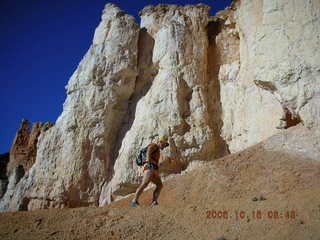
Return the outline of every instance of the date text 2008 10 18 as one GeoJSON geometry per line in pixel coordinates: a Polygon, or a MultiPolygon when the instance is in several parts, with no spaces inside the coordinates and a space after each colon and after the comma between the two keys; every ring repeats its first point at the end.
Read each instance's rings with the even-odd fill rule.
{"type": "Polygon", "coordinates": [[[294,219],[297,217],[297,213],[295,209],[291,210],[287,210],[283,211],[273,210],[266,211],[258,210],[253,211],[250,213],[242,210],[238,211],[237,210],[233,211],[234,215],[229,213],[229,211],[225,210],[210,210],[206,211],[206,218],[211,219],[230,219],[234,217],[236,218],[236,220],[246,219],[250,218],[251,219],[294,219]]]}

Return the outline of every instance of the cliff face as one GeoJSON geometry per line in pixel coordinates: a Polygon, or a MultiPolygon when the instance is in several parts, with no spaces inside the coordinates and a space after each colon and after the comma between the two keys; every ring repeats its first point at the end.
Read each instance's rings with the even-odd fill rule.
{"type": "Polygon", "coordinates": [[[41,136],[36,164],[28,178],[32,179],[33,185],[28,191],[28,209],[32,209],[52,207],[69,207],[97,205],[102,185],[110,178],[114,161],[114,153],[118,136],[128,109],[129,100],[134,90],[137,73],[137,47],[139,32],[139,28],[132,17],[126,14],[116,6],[109,4],[104,10],[101,23],[96,30],[92,45],[74,73],[66,87],[67,93],[67,98],[64,104],[64,110],[53,128],[41,136]]]}
{"type": "MultiPolygon", "coordinates": [[[[236,1],[233,5],[234,11],[230,9],[219,14],[226,20],[225,25],[234,26],[239,36],[239,47],[240,61],[225,65],[220,68],[220,79],[222,91],[222,101],[224,112],[224,121],[223,134],[227,140],[231,150],[240,150],[265,137],[276,132],[275,127],[282,128],[287,128],[302,122],[306,127],[310,128],[319,126],[319,83],[320,79],[319,64],[320,57],[319,46],[319,33],[320,29],[319,20],[320,10],[318,1],[246,1],[236,1]],[[277,119],[281,120],[277,124],[277,119]]],[[[228,33],[234,35],[234,29],[228,33]]],[[[222,34],[221,42],[225,39],[222,34]]]]}
{"type": "Polygon", "coordinates": [[[2,198],[5,193],[7,189],[8,181],[7,169],[7,165],[9,161],[9,153],[5,153],[0,155],[0,199],[2,198]]]}
{"type": "Polygon", "coordinates": [[[219,102],[215,79],[209,79],[208,68],[208,39],[207,30],[209,9],[206,5],[187,6],[183,7],[174,5],[160,5],[155,7],[150,6],[141,11],[141,27],[144,31],[144,35],[151,39],[153,51],[145,51],[144,46],[139,51],[143,59],[147,59],[148,53],[151,58],[152,63],[141,63],[145,65],[151,65],[157,72],[149,77],[150,88],[137,104],[132,125],[123,140],[114,168],[114,175],[111,181],[105,184],[100,199],[100,204],[104,204],[133,191],[139,181],[140,172],[134,161],[137,151],[146,145],[151,141],[155,141],[157,136],[165,134],[170,136],[170,149],[165,153],[175,160],[175,165],[161,172],[164,176],[173,173],[178,173],[187,168],[188,164],[193,161],[201,161],[219,157],[227,153],[227,148],[219,134],[220,116],[219,102]]]}
{"type": "Polygon", "coordinates": [[[21,191],[21,189],[26,187],[25,181],[21,184],[20,188],[17,186],[20,181],[28,172],[35,162],[37,154],[37,145],[39,136],[53,126],[55,124],[48,122],[44,123],[38,122],[34,123],[30,131],[30,124],[28,120],[23,119],[14,139],[9,153],[0,156],[0,163],[1,167],[0,172],[1,173],[0,180],[0,198],[4,197],[0,202],[0,209],[6,210],[7,209],[18,210],[23,209],[27,209],[27,203],[26,198],[24,198],[25,191],[21,191]]]}
{"type": "Polygon", "coordinates": [[[16,134],[10,152],[10,162],[8,163],[7,170],[9,176],[13,170],[20,165],[22,166],[25,172],[26,172],[31,168],[34,163],[36,159],[37,145],[39,135],[54,125],[48,122],[44,123],[37,122],[32,125],[31,132],[29,129],[30,125],[28,120],[23,119],[20,128],[16,134]]]}
{"type": "Polygon", "coordinates": [[[209,7],[201,4],[192,6],[162,5],[145,7],[141,12],[141,26],[137,26],[134,19],[112,4],[106,4],[101,22],[97,28],[90,48],[66,86],[67,94],[63,112],[53,127],[40,135],[38,145],[35,164],[17,186],[10,205],[4,203],[9,200],[4,198],[0,204],[1,210],[31,209],[54,207],[71,207],[106,204],[135,190],[142,174],[133,161],[140,148],[164,134],[169,136],[170,146],[163,154],[174,160],[171,164],[163,158],[160,165],[163,177],[178,173],[190,167],[248,147],[299,123],[310,129],[318,130],[320,119],[319,105],[320,57],[320,5],[317,0],[305,2],[296,0],[289,4],[286,0],[255,1],[243,0],[234,2],[230,7],[213,17],[208,16],[209,7]]]}

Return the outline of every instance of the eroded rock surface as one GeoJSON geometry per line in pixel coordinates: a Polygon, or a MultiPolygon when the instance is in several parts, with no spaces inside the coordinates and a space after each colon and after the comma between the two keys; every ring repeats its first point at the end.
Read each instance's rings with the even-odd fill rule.
{"type": "MultiPolygon", "coordinates": [[[[244,0],[246,1],[235,1],[231,8],[220,13],[226,21],[225,26],[235,27],[229,31],[229,35],[239,34],[240,60],[222,66],[219,73],[222,91],[222,100],[224,115],[223,135],[232,151],[240,150],[277,132],[276,128],[283,129],[296,125],[301,122],[309,128],[319,126],[319,85],[320,77],[319,66],[320,54],[319,50],[320,18],[319,1],[254,1],[244,0]]],[[[221,42],[229,38],[222,37],[221,42]]]]}
{"type": "MultiPolygon", "coordinates": [[[[116,6],[108,3],[104,9],[101,22],[95,32],[93,43],[69,81],[66,87],[67,93],[67,98],[64,104],[62,113],[57,120],[54,126],[40,136],[39,140],[36,163],[25,178],[20,181],[18,185],[25,183],[30,183],[28,188],[23,188],[28,210],[33,209],[53,207],[69,207],[97,205],[102,185],[112,173],[112,168],[114,163],[113,156],[116,145],[116,140],[127,112],[129,100],[135,88],[135,82],[137,74],[137,45],[139,33],[139,28],[133,17],[126,14],[116,6]]],[[[21,198],[18,193],[14,197],[21,198]]]]}
{"type": "MultiPolygon", "coordinates": [[[[174,160],[175,164],[171,169],[167,168],[168,172],[161,171],[163,175],[180,172],[186,168],[190,162],[215,158],[227,154],[227,149],[219,134],[220,114],[215,105],[219,102],[214,83],[208,76],[208,40],[207,27],[209,19],[208,15],[209,7],[205,5],[200,4],[193,6],[161,5],[147,7],[140,12],[141,18],[141,26],[155,43],[152,53],[152,66],[157,69],[157,74],[148,80],[153,83],[145,96],[141,98],[137,105],[133,123],[123,140],[114,168],[115,173],[111,182],[106,183],[100,198],[100,204],[110,202],[120,196],[132,192],[139,181],[140,172],[134,161],[137,152],[151,141],[155,141],[158,135],[169,135],[171,148],[165,152],[174,160]]],[[[143,54],[145,49],[139,49],[143,54]]]]}
{"type": "Polygon", "coordinates": [[[7,189],[8,181],[7,169],[7,165],[9,161],[10,157],[9,153],[4,153],[6,154],[0,154],[0,200],[5,193],[7,189]]]}
{"type": "Polygon", "coordinates": [[[280,131],[276,129],[286,129],[301,122],[310,128],[318,126],[319,122],[319,81],[320,77],[318,69],[320,56],[319,49],[319,22],[320,10],[318,1],[296,1],[292,2],[284,1],[251,1],[234,1],[231,7],[217,14],[218,19],[224,21],[221,32],[216,36],[216,41],[219,51],[218,60],[220,60],[219,76],[223,114],[222,136],[227,142],[231,152],[241,150],[274,134],[280,131]],[[238,44],[239,51],[233,51],[238,44]]]}
{"type": "Polygon", "coordinates": [[[37,148],[38,139],[41,133],[46,131],[55,124],[49,122],[43,123],[37,122],[32,124],[32,128],[30,132],[30,124],[28,120],[23,119],[20,127],[16,134],[10,150],[10,160],[8,164],[7,171],[9,176],[13,170],[20,165],[23,167],[25,172],[26,172],[31,168],[34,163],[36,158],[37,148]]]}

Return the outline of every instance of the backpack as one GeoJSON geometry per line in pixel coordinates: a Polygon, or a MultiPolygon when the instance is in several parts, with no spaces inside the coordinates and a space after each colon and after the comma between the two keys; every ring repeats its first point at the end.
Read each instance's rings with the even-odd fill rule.
{"type": "MultiPolygon", "coordinates": [[[[147,152],[149,145],[146,147],[141,149],[139,153],[136,158],[136,163],[138,166],[142,166],[145,162],[147,158],[147,152]]],[[[152,153],[153,154],[159,150],[159,148],[155,149],[152,153]]]]}
{"type": "Polygon", "coordinates": [[[147,148],[149,147],[144,147],[146,148],[141,149],[139,153],[136,158],[136,163],[138,166],[142,166],[145,161],[147,156],[146,157],[147,152],[147,148]]]}

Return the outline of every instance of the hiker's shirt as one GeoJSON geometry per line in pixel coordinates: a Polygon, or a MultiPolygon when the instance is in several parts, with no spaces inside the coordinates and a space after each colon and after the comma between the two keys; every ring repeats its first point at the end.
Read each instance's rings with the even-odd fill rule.
{"type": "MultiPolygon", "coordinates": [[[[159,168],[158,165],[160,157],[160,149],[157,144],[153,143],[152,143],[148,145],[147,152],[147,160],[150,159],[151,164],[152,162],[153,169],[157,170],[159,168]]],[[[145,163],[144,170],[146,170],[146,165],[145,163]]]]}

